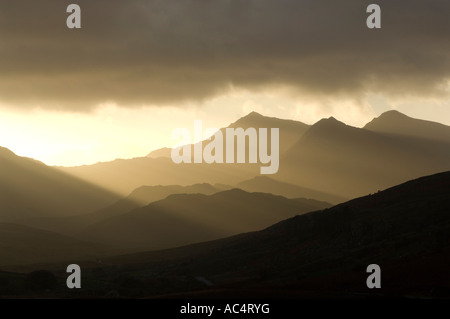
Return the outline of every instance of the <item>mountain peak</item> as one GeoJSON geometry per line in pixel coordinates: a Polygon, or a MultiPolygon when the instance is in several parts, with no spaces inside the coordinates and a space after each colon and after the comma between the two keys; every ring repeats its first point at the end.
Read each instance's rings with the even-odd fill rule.
{"type": "Polygon", "coordinates": [[[6,156],[4,155],[11,156],[17,156],[16,154],[7,148],[3,147],[0,146],[0,154],[6,156]]]}
{"type": "Polygon", "coordinates": [[[331,127],[346,126],[346,124],[342,122],[331,116],[332,117],[322,119],[317,122],[312,126],[314,127],[331,127]]]}
{"type": "Polygon", "coordinates": [[[244,117],[262,117],[264,116],[259,113],[255,111],[253,111],[251,112],[244,117]]]}
{"type": "Polygon", "coordinates": [[[394,114],[399,115],[406,116],[406,115],[397,110],[388,110],[390,111],[386,111],[381,114],[382,115],[394,114]]]}
{"type": "Polygon", "coordinates": [[[396,110],[389,110],[391,111],[387,111],[381,114],[378,118],[411,118],[406,115],[396,110]]]}
{"type": "Polygon", "coordinates": [[[271,118],[265,116],[261,114],[254,111],[253,111],[242,117],[237,120],[228,126],[231,127],[237,127],[241,126],[246,127],[257,126],[270,120],[271,118]]]}
{"type": "Polygon", "coordinates": [[[271,117],[263,115],[254,111],[249,113],[245,116],[230,124],[228,127],[241,127],[245,128],[250,127],[275,127],[282,128],[286,130],[291,130],[297,132],[304,131],[310,126],[298,121],[285,119],[281,119],[276,117],[271,117]]]}
{"type": "Polygon", "coordinates": [[[380,116],[374,119],[364,126],[365,129],[376,132],[390,134],[420,138],[425,139],[450,141],[450,127],[435,122],[417,119],[408,116],[395,110],[391,110],[381,114],[380,116]]]}
{"type": "Polygon", "coordinates": [[[261,120],[267,117],[257,112],[253,111],[251,112],[237,120],[236,122],[243,121],[248,121],[248,120],[252,121],[257,120],[261,120]]]}

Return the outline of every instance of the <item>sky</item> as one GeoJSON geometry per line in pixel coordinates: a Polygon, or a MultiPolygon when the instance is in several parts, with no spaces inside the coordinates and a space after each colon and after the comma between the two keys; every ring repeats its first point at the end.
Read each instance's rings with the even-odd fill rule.
{"type": "Polygon", "coordinates": [[[223,127],[254,110],[264,115],[293,119],[312,124],[324,117],[333,116],[347,124],[360,127],[387,110],[396,109],[410,116],[450,124],[450,2],[446,0],[375,1],[381,7],[382,29],[367,29],[366,24],[366,7],[374,1],[334,0],[315,1],[311,0],[148,0],[78,0],[66,1],[44,0],[0,1],[0,146],[8,147],[19,155],[36,158],[49,165],[71,166],[145,155],[154,149],[175,145],[170,135],[175,127],[193,127],[194,120],[201,119],[206,127],[223,127]],[[71,2],[81,6],[82,29],[68,29],[66,25],[66,8],[71,2]]]}

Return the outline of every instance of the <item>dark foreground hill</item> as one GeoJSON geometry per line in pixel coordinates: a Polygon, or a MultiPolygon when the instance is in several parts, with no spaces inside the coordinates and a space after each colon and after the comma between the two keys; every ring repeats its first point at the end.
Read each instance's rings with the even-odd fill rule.
{"type": "Polygon", "coordinates": [[[264,291],[269,293],[281,290],[307,297],[310,290],[313,295],[355,296],[361,294],[369,296],[374,293],[366,287],[366,266],[373,263],[380,264],[382,271],[382,289],[375,294],[429,297],[450,296],[450,174],[447,172],[414,180],[376,194],[356,199],[326,210],[297,216],[277,224],[262,231],[237,236],[217,241],[165,251],[144,253],[108,259],[109,264],[127,265],[147,274],[152,280],[169,279],[172,286],[152,293],[183,291],[191,289],[182,282],[200,276],[213,283],[217,296],[225,296],[230,293],[264,291]]]}
{"type": "Polygon", "coordinates": [[[37,229],[20,225],[7,223],[0,223],[0,266],[21,264],[46,263],[60,261],[70,261],[74,259],[95,258],[110,251],[106,247],[78,240],[52,232],[37,229]]]}
{"type": "MultiPolygon", "coordinates": [[[[356,199],[331,208],[294,217],[261,231],[238,235],[233,237],[174,249],[120,256],[104,259],[101,265],[90,262],[80,262],[90,280],[97,281],[84,295],[103,296],[113,292],[122,296],[159,296],[173,298],[192,297],[196,298],[285,297],[321,298],[326,297],[348,298],[373,297],[450,297],[450,193],[450,171],[417,179],[372,195],[356,199]],[[366,288],[366,267],[370,264],[377,264],[381,267],[382,288],[374,291],[366,288]]],[[[57,264],[49,267],[56,271],[60,271],[57,264]]]]}
{"type": "Polygon", "coordinates": [[[349,199],[322,192],[304,187],[279,181],[269,177],[260,175],[248,180],[243,181],[237,184],[236,187],[249,192],[260,192],[283,196],[289,198],[309,198],[336,204],[343,202],[349,199]]]}
{"type": "MultiPolygon", "coordinates": [[[[139,296],[177,298],[191,297],[196,298],[249,298],[266,297],[340,298],[393,297],[450,298],[450,192],[450,171],[417,179],[372,195],[356,199],[324,210],[301,215],[283,221],[264,230],[213,241],[173,249],[119,256],[104,259],[101,264],[90,261],[78,261],[85,271],[86,280],[91,281],[84,291],[78,291],[76,295],[103,297],[113,293],[117,296],[139,296]],[[366,287],[366,269],[369,264],[377,264],[381,266],[382,289],[371,290],[366,287]]],[[[45,266],[64,276],[62,264],[45,266]]]]}

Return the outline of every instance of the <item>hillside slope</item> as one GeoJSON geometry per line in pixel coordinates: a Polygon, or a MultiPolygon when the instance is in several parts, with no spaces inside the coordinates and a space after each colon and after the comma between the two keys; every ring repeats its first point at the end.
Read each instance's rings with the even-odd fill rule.
{"type": "Polygon", "coordinates": [[[89,212],[111,204],[120,197],[115,194],[71,176],[35,160],[18,156],[6,148],[0,148],[0,221],[19,221],[25,219],[37,217],[56,217],[71,216],[89,212]]]}
{"type": "Polygon", "coordinates": [[[211,195],[193,194],[177,194],[122,215],[109,218],[90,227],[81,234],[81,238],[123,247],[131,250],[142,249],[157,249],[173,247],[220,238],[245,232],[262,229],[278,221],[316,209],[322,209],[326,204],[318,202],[286,198],[263,193],[248,193],[238,189],[233,189],[211,195]]]}

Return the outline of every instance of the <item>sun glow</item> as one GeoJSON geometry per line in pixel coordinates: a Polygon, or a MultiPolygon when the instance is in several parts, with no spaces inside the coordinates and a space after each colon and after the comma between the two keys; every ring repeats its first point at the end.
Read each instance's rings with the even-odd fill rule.
{"type": "Polygon", "coordinates": [[[129,158],[146,156],[150,152],[159,148],[175,146],[176,142],[172,138],[173,129],[184,127],[191,127],[194,120],[201,120],[209,127],[224,127],[253,111],[258,112],[266,116],[297,120],[311,125],[323,118],[332,116],[350,125],[362,127],[373,118],[390,109],[398,109],[413,117],[437,121],[449,125],[450,121],[448,103],[428,103],[426,110],[433,111],[426,113],[423,103],[409,104],[404,107],[388,101],[383,96],[369,97],[359,104],[354,101],[334,99],[312,101],[310,98],[295,98],[275,92],[253,93],[246,91],[231,90],[230,92],[200,104],[186,104],[177,106],[124,108],[113,104],[101,104],[95,111],[83,113],[63,112],[40,109],[24,111],[8,105],[0,105],[0,146],[6,147],[19,155],[33,158],[41,161],[48,165],[63,166],[75,166],[113,160],[119,158],[129,158]]]}

